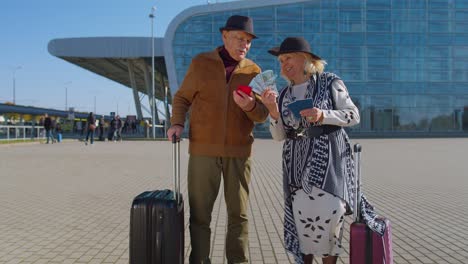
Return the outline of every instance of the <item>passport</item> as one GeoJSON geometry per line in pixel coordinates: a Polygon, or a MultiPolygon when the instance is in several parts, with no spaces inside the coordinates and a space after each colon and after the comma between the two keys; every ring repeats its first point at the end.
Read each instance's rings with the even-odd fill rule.
{"type": "Polygon", "coordinates": [[[303,100],[298,100],[294,102],[287,105],[287,106],[294,115],[295,117],[299,119],[301,118],[300,111],[305,110],[303,109],[313,108],[313,103],[312,99],[305,99],[303,100]]]}

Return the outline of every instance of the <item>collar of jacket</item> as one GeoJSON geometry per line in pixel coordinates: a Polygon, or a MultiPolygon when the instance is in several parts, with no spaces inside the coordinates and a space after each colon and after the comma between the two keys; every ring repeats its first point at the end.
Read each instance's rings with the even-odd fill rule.
{"type": "MultiPolygon", "coordinates": [[[[220,49],[221,51],[222,46],[218,47],[211,52],[205,53],[206,58],[214,60],[221,64],[221,67],[225,68],[224,67],[223,61],[219,54],[220,49]]],[[[246,59],[243,59],[239,62],[234,71],[235,72],[242,68],[249,67],[255,65],[255,63],[249,59],[245,58],[246,59]]]]}

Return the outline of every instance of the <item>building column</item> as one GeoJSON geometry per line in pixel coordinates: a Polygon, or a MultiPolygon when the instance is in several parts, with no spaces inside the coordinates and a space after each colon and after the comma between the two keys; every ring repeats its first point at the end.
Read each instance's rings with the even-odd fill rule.
{"type": "MultiPolygon", "coordinates": [[[[153,109],[152,105],[153,103],[152,97],[153,99],[155,96],[152,92],[151,72],[151,70],[146,64],[142,64],[143,67],[141,67],[144,73],[144,78],[146,86],[147,93],[149,101],[150,108],[153,109]]],[[[160,121],[156,105],[155,106],[155,120],[153,120],[153,123],[159,125],[160,121]]],[[[155,93],[156,91],[156,86],[155,88],[155,93]]]]}
{"type": "Polygon", "coordinates": [[[131,85],[133,93],[134,101],[136,109],[137,117],[138,120],[142,120],[143,118],[141,107],[140,99],[139,98],[138,89],[135,77],[135,67],[133,63],[133,60],[129,59],[130,60],[127,60],[129,75],[131,85]]]}

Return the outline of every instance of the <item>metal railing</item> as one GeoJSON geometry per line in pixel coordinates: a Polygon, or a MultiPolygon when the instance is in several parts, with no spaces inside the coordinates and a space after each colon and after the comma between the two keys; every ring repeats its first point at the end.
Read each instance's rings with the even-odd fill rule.
{"type": "MultiPolygon", "coordinates": [[[[46,139],[46,131],[42,125],[0,125],[0,141],[37,140],[42,139],[46,139]]],[[[145,127],[138,127],[137,131],[133,131],[130,129],[126,130],[122,130],[122,134],[126,136],[124,137],[149,138],[151,135],[151,126],[145,127]]],[[[68,129],[63,129],[62,134],[68,138],[83,139],[86,135],[86,130],[80,130],[76,131],[68,129]]],[[[164,125],[155,125],[157,133],[157,137],[165,137],[164,125]]],[[[110,129],[106,127],[104,130],[104,136],[106,139],[110,129]]],[[[95,137],[99,135],[99,131],[97,129],[95,132],[95,137]]],[[[51,133],[54,138],[56,136],[54,132],[51,133]]]]}
{"type": "Polygon", "coordinates": [[[35,126],[15,125],[0,125],[0,141],[25,140],[24,141],[28,140],[43,139],[45,138],[45,129],[41,126],[35,126]]]}

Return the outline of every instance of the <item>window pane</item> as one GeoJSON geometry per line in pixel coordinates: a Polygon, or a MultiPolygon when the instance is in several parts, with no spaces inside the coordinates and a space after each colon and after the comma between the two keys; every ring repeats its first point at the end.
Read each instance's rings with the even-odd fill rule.
{"type": "Polygon", "coordinates": [[[429,32],[448,32],[449,30],[449,22],[447,21],[430,21],[429,24],[429,32]]]}
{"type": "Polygon", "coordinates": [[[286,5],[282,6],[277,7],[277,19],[280,20],[302,20],[302,6],[300,5],[286,5]]]}
{"type": "Polygon", "coordinates": [[[388,57],[388,58],[392,57],[392,47],[390,46],[368,46],[367,49],[367,56],[370,57],[388,57]]]}
{"type": "Polygon", "coordinates": [[[427,31],[426,22],[422,21],[413,21],[403,20],[401,21],[392,21],[393,27],[393,31],[396,32],[418,32],[418,33],[427,31]]]}
{"type": "Polygon", "coordinates": [[[304,20],[320,20],[322,11],[321,13],[320,3],[318,3],[314,1],[310,1],[310,2],[304,4],[303,10],[304,14],[304,20]]]}
{"type": "Polygon", "coordinates": [[[405,9],[401,10],[397,9],[392,9],[392,20],[397,21],[403,20],[408,21],[415,20],[422,21],[426,20],[426,10],[424,9],[414,9],[416,10],[405,9]]]}
{"type": "Polygon", "coordinates": [[[355,57],[359,58],[364,57],[363,47],[357,46],[343,46],[338,48],[339,57],[347,58],[348,57],[355,57]]]}
{"type": "Polygon", "coordinates": [[[304,32],[320,32],[320,21],[304,21],[304,32]]]}
{"type": "Polygon", "coordinates": [[[302,31],[302,22],[300,21],[278,21],[276,27],[277,25],[277,31],[281,32],[296,33],[301,33],[302,31]]]}
{"type": "Polygon", "coordinates": [[[391,30],[391,25],[389,22],[385,21],[367,21],[367,31],[370,32],[390,32],[391,30]]]}
{"type": "Polygon", "coordinates": [[[367,44],[370,45],[374,45],[385,46],[392,45],[392,34],[388,33],[367,33],[367,44]]]}
{"type": "Polygon", "coordinates": [[[425,34],[421,34],[415,33],[416,34],[402,33],[395,33],[393,37],[394,45],[425,45],[427,41],[426,35],[425,34]]]}
{"type": "Polygon", "coordinates": [[[429,15],[429,19],[432,20],[449,20],[450,18],[450,13],[448,9],[438,9],[434,10],[430,10],[428,11],[429,15]]]}
{"type": "Polygon", "coordinates": [[[321,26],[321,31],[324,32],[338,32],[338,22],[336,21],[324,20],[326,21],[322,21],[321,26]]]}
{"type": "Polygon", "coordinates": [[[339,31],[342,32],[364,32],[363,23],[360,21],[352,20],[354,21],[340,21],[339,27],[339,31]]]}
{"type": "Polygon", "coordinates": [[[394,46],[393,49],[393,57],[425,57],[426,52],[426,48],[425,47],[411,46],[394,46]]]}
{"type": "Polygon", "coordinates": [[[454,48],[453,46],[453,57],[468,57],[468,46],[462,47],[455,46],[454,48]]]}
{"type": "Polygon", "coordinates": [[[339,15],[340,22],[341,21],[357,20],[361,20],[362,18],[362,12],[359,10],[340,10],[339,15]]]}
{"type": "Polygon", "coordinates": [[[391,70],[392,64],[392,59],[389,57],[381,57],[375,58],[369,57],[368,60],[368,65],[369,69],[375,69],[375,68],[391,70]]]}
{"type": "Polygon", "coordinates": [[[355,45],[359,46],[364,45],[365,40],[364,35],[363,33],[342,33],[340,36],[340,45],[355,45]]]}
{"type": "Polygon", "coordinates": [[[391,1],[387,0],[367,0],[366,4],[367,8],[371,8],[386,9],[390,8],[391,1]]]}
{"type": "Polygon", "coordinates": [[[387,21],[391,19],[391,11],[389,10],[367,10],[366,15],[366,17],[368,21],[370,20],[387,21]]]}
{"type": "Polygon", "coordinates": [[[437,46],[429,46],[427,49],[427,56],[432,58],[433,57],[449,57],[450,52],[450,48],[449,47],[437,46]]]}
{"type": "Polygon", "coordinates": [[[257,25],[257,21],[262,20],[273,20],[274,18],[274,7],[264,7],[260,8],[250,9],[250,13],[249,15],[255,19],[254,25],[254,29],[255,29],[257,25]]]}
{"type": "Polygon", "coordinates": [[[391,71],[387,70],[376,70],[375,68],[369,67],[369,69],[367,75],[367,79],[370,81],[392,81],[392,76],[391,71]]]}
{"type": "Polygon", "coordinates": [[[342,8],[359,9],[363,8],[363,1],[359,0],[348,0],[344,1],[339,1],[339,7],[342,8]]]}

